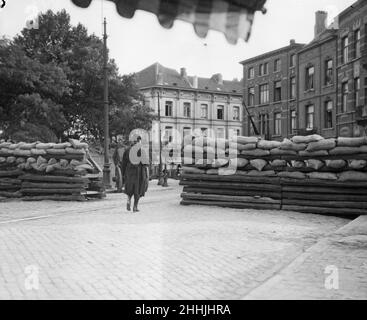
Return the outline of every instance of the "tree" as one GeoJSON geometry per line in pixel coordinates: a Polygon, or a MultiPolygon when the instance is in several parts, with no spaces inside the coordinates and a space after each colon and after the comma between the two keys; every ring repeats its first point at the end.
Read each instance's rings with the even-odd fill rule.
{"type": "MultiPolygon", "coordinates": [[[[24,29],[19,36],[15,37],[14,43],[22,48],[29,58],[43,64],[54,64],[61,68],[69,81],[69,94],[64,93],[58,97],[57,103],[63,106],[63,113],[69,124],[67,135],[92,137],[99,140],[103,140],[103,41],[95,35],[89,35],[86,28],[82,25],[72,26],[70,22],[70,17],[64,9],[56,14],[49,10],[39,17],[39,29],[35,30],[24,29]]],[[[152,110],[144,106],[144,100],[139,92],[132,75],[120,76],[115,61],[111,58],[108,62],[109,88],[109,103],[111,107],[111,131],[127,134],[131,128],[138,125],[146,128],[150,128],[152,117],[152,110]]]]}

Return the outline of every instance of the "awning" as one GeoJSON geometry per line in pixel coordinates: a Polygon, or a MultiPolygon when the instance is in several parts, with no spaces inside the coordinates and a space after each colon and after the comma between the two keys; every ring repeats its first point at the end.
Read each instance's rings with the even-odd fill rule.
{"type": "MultiPolygon", "coordinates": [[[[251,29],[255,11],[267,12],[264,8],[265,0],[106,0],[115,2],[117,11],[122,17],[131,18],[134,16],[136,10],[142,10],[150,12],[156,15],[161,25],[166,28],[171,28],[176,19],[185,21],[193,24],[196,34],[200,37],[204,38],[210,29],[224,33],[229,43],[236,44],[238,39],[248,40],[251,33],[251,29]]],[[[90,4],[92,0],[71,0],[76,5],[83,8],[87,8],[90,4]]]]}

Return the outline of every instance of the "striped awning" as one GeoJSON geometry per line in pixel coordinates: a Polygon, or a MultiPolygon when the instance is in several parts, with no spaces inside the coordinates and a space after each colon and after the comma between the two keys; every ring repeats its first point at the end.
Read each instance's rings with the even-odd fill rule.
{"type": "MultiPolygon", "coordinates": [[[[161,25],[166,28],[171,28],[176,19],[185,21],[193,24],[196,34],[200,37],[204,38],[210,29],[224,33],[229,43],[236,44],[238,39],[248,40],[251,33],[251,29],[255,11],[267,12],[264,8],[265,0],[107,0],[115,2],[118,13],[125,18],[132,18],[137,10],[142,10],[150,12],[156,15],[161,25]]],[[[92,0],[71,0],[74,4],[80,7],[87,8],[90,4],[92,0]]]]}

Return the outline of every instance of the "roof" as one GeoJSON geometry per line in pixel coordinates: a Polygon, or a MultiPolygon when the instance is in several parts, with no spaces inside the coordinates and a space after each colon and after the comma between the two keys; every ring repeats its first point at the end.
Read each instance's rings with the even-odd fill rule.
{"type": "Polygon", "coordinates": [[[210,91],[242,94],[242,82],[233,80],[233,81],[224,80],[220,82],[221,75],[219,74],[214,75],[210,78],[197,77],[193,76],[184,76],[174,69],[168,68],[158,63],[154,63],[154,64],[135,74],[135,79],[139,88],[143,88],[159,86],[174,87],[184,89],[206,91],[210,91]],[[195,78],[197,78],[197,88],[194,87],[195,78]]]}
{"type": "Polygon", "coordinates": [[[248,59],[241,61],[240,64],[246,64],[254,62],[258,60],[261,60],[272,57],[272,56],[293,50],[293,49],[297,49],[301,48],[306,44],[297,43],[293,43],[289,45],[275,50],[270,51],[248,59]]]}
{"type": "Polygon", "coordinates": [[[335,39],[336,36],[337,38],[338,30],[336,29],[326,29],[318,35],[309,43],[302,48],[299,52],[300,53],[305,51],[330,40],[335,39]]]}

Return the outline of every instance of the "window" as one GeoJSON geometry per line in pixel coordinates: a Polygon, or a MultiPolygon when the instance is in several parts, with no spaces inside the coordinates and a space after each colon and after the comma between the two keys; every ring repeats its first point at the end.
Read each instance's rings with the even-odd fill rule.
{"type": "Polygon", "coordinates": [[[331,85],[333,82],[333,61],[334,60],[330,59],[325,62],[325,85],[331,85]]]}
{"type": "Polygon", "coordinates": [[[252,87],[248,89],[248,105],[250,106],[254,106],[255,102],[255,89],[256,88],[252,87]]]}
{"type": "Polygon", "coordinates": [[[173,128],[171,126],[167,126],[166,128],[165,126],[165,131],[163,141],[166,142],[172,142],[173,136],[173,128]]]}
{"type": "Polygon", "coordinates": [[[355,54],[355,58],[359,58],[361,55],[361,36],[360,29],[359,29],[354,32],[354,38],[355,42],[354,45],[355,54]]]}
{"type": "Polygon", "coordinates": [[[254,77],[254,68],[252,67],[251,66],[248,70],[248,79],[253,79],[254,77]]]}
{"type": "Polygon", "coordinates": [[[280,112],[276,112],[275,114],[274,112],[274,134],[277,135],[281,135],[281,114],[280,112]]]}
{"type": "Polygon", "coordinates": [[[274,101],[276,102],[281,101],[282,97],[281,96],[281,81],[275,81],[274,84],[274,101]]]}
{"type": "Polygon", "coordinates": [[[314,67],[312,66],[306,68],[305,88],[307,90],[313,90],[314,88],[314,67]]]}
{"type": "Polygon", "coordinates": [[[233,109],[233,120],[240,120],[240,113],[239,108],[238,106],[234,106],[233,109]]]}
{"type": "Polygon", "coordinates": [[[260,92],[260,104],[270,103],[269,102],[269,86],[268,84],[264,84],[259,86],[260,92]]]}
{"type": "Polygon", "coordinates": [[[274,62],[274,72],[277,72],[281,70],[281,61],[280,59],[276,59],[274,62]]]}
{"type": "Polygon", "coordinates": [[[332,128],[333,126],[333,102],[330,100],[325,102],[325,128],[332,128]]]}
{"type": "Polygon", "coordinates": [[[184,117],[190,118],[191,116],[191,104],[186,102],[184,104],[184,117]]]}
{"type": "Polygon", "coordinates": [[[233,134],[236,136],[240,136],[241,132],[241,130],[239,129],[234,129],[233,134]]]}
{"type": "Polygon", "coordinates": [[[290,67],[295,67],[296,63],[296,55],[294,54],[293,53],[290,57],[290,67]]]}
{"type": "Polygon", "coordinates": [[[355,78],[354,81],[354,96],[355,106],[356,108],[359,104],[359,102],[360,94],[359,96],[360,90],[360,78],[355,78]]]}
{"type": "Polygon", "coordinates": [[[170,117],[172,117],[172,108],[173,102],[171,101],[166,101],[165,104],[165,116],[170,117]]]}
{"type": "Polygon", "coordinates": [[[224,118],[224,106],[217,106],[217,119],[219,120],[223,120],[224,118]]]}
{"type": "Polygon", "coordinates": [[[185,140],[185,137],[191,135],[191,128],[189,127],[184,127],[183,130],[183,136],[185,140]]]}
{"type": "Polygon", "coordinates": [[[222,128],[217,128],[216,133],[216,137],[220,139],[224,139],[225,138],[224,129],[222,128]]]}
{"type": "Polygon", "coordinates": [[[206,104],[201,104],[201,118],[205,118],[205,120],[208,116],[208,105],[206,104]]]}
{"type": "Polygon", "coordinates": [[[306,106],[306,129],[313,129],[314,127],[314,106],[312,105],[308,105],[310,106],[306,106]]]}
{"type": "Polygon", "coordinates": [[[296,121],[296,111],[294,110],[292,110],[290,116],[290,128],[292,134],[297,128],[296,121]]]}
{"type": "Polygon", "coordinates": [[[291,77],[290,82],[290,99],[295,99],[296,97],[296,79],[295,77],[291,77]]]}
{"type": "Polygon", "coordinates": [[[342,63],[347,63],[349,59],[349,41],[348,36],[347,36],[342,39],[342,63]]]}
{"type": "Polygon", "coordinates": [[[260,134],[265,137],[268,131],[268,114],[260,114],[259,116],[259,120],[260,134]]]}
{"type": "Polygon", "coordinates": [[[348,91],[348,84],[349,83],[346,82],[342,83],[342,103],[341,112],[344,113],[347,111],[347,107],[348,91]]]}
{"type": "Polygon", "coordinates": [[[268,74],[268,63],[263,63],[265,64],[260,64],[259,69],[259,74],[260,76],[268,74]]]}
{"type": "Polygon", "coordinates": [[[201,128],[201,131],[202,135],[206,137],[208,134],[208,129],[206,128],[201,128]]]}

